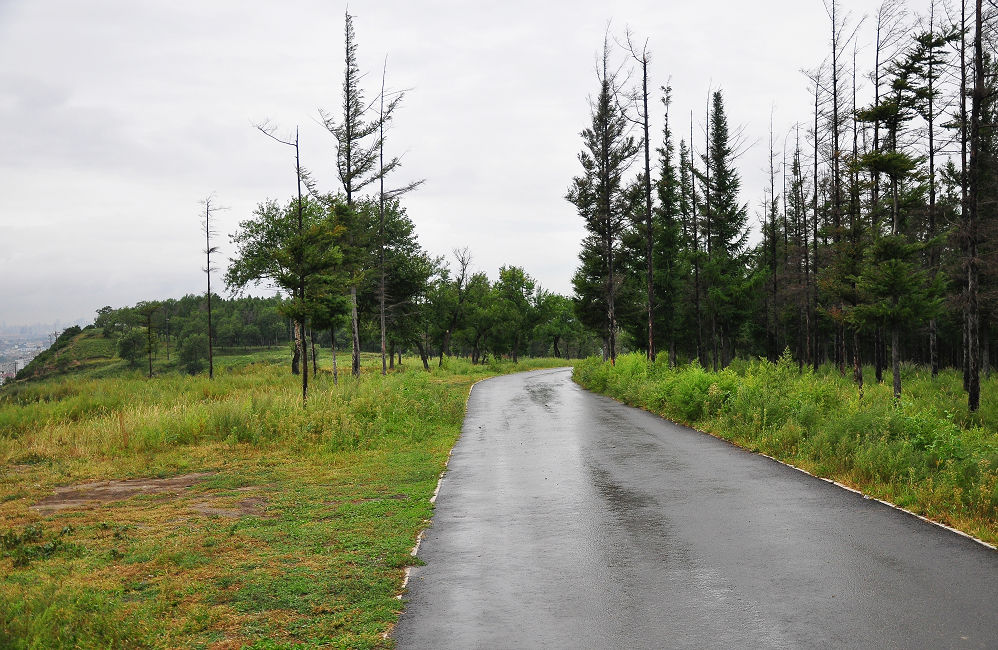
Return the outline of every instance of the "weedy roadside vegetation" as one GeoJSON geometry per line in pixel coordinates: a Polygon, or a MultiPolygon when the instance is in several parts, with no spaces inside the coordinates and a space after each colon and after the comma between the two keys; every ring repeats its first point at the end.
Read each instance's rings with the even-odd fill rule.
{"type": "Polygon", "coordinates": [[[392,643],[381,636],[397,618],[403,603],[396,599],[415,538],[433,512],[429,499],[460,430],[469,388],[476,380],[507,372],[565,365],[564,360],[527,360],[482,366],[451,358],[428,374],[417,360],[408,359],[403,370],[382,377],[372,363],[358,379],[341,373],[337,386],[328,371],[319,371],[307,409],[302,409],[297,379],[280,366],[259,362],[208,377],[171,374],[149,380],[138,376],[96,379],[74,376],[16,385],[0,392],[0,648],[199,647],[388,647],[392,643]],[[169,478],[192,477],[178,488],[169,478]]]}
{"type": "Polygon", "coordinates": [[[787,353],[776,365],[763,360],[739,361],[719,372],[709,372],[695,363],[670,369],[664,356],[650,364],[641,353],[619,357],[615,366],[592,357],[575,365],[574,378],[581,386],[721,437],[753,451],[762,452],[822,477],[830,478],[963,531],[992,544],[998,544],[998,410],[995,380],[982,381],[981,409],[969,414],[959,373],[943,370],[935,380],[925,368],[905,367],[904,392],[899,403],[894,400],[890,384],[868,384],[861,399],[851,377],[843,378],[833,369],[801,370],[787,353]]]}

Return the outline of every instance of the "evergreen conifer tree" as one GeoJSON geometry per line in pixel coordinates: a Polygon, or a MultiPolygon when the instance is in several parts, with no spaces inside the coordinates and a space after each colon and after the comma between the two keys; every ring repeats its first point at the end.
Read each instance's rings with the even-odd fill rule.
{"type": "Polygon", "coordinates": [[[603,295],[606,308],[607,356],[615,363],[617,346],[616,335],[618,325],[615,302],[620,282],[616,261],[622,233],[627,221],[628,201],[623,177],[639,150],[639,145],[629,133],[629,125],[618,100],[619,91],[615,73],[610,71],[609,46],[605,40],[601,66],[598,72],[599,92],[596,98],[590,100],[591,125],[582,131],[583,148],[578,157],[584,172],[574,179],[566,198],[576,206],[591,236],[588,242],[589,250],[583,252],[591,258],[583,261],[588,277],[592,279],[592,272],[602,272],[603,295]],[[591,259],[594,246],[598,246],[601,262],[591,259]]]}

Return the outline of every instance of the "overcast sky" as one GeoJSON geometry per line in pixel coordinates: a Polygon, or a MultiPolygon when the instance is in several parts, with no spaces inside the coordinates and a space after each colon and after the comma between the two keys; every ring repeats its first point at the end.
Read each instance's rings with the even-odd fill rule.
{"type": "MultiPolygon", "coordinates": [[[[254,131],[250,124],[268,118],[287,134],[299,125],[303,160],[326,190],[336,190],[333,139],[317,122],[319,108],[338,111],[343,67],[343,2],[67,0],[0,0],[0,325],[91,319],[96,308],[203,291],[199,201],[212,192],[228,210],[218,216],[219,243],[225,260],[233,252],[227,236],[268,196],[285,200],[295,191],[293,152],[254,131]]],[[[759,142],[742,157],[743,199],[756,214],[766,180],[769,120],[772,109],[780,147],[793,122],[810,118],[807,84],[799,69],[817,65],[826,55],[828,20],[821,0],[556,2],[356,1],[351,3],[367,95],[372,98],[387,55],[389,86],[411,89],[399,111],[388,147],[406,161],[395,181],[426,177],[426,184],[404,200],[424,248],[437,255],[468,245],[476,267],[494,277],[500,264],[521,265],[548,290],[569,294],[583,228],[574,208],[562,198],[578,167],[579,133],[588,120],[587,97],[596,89],[594,62],[609,20],[614,35],[628,27],[650,41],[653,88],[672,80],[676,128],[688,135],[690,109],[695,106],[698,134],[709,88],[723,88],[731,124],[745,124],[748,142],[759,142]]],[[[857,18],[875,8],[876,2],[843,1],[857,18]]],[[[655,105],[652,142],[659,140],[662,113],[655,105]]],[[[860,68],[870,69],[872,53],[860,51],[860,68]]]]}

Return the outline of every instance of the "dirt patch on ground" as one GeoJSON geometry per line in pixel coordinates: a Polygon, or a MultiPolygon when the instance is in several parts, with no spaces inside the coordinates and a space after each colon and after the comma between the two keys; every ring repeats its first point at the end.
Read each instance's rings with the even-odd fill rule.
{"type": "Polygon", "coordinates": [[[232,518],[239,518],[243,516],[265,516],[267,503],[265,498],[251,497],[239,501],[228,508],[221,508],[206,502],[201,502],[191,505],[192,509],[205,515],[232,518]]]}
{"type": "Polygon", "coordinates": [[[163,479],[150,478],[95,482],[56,488],[52,496],[45,498],[29,508],[43,515],[70,509],[85,509],[99,504],[123,500],[139,494],[178,493],[210,476],[212,472],[187,474],[163,479]]]}

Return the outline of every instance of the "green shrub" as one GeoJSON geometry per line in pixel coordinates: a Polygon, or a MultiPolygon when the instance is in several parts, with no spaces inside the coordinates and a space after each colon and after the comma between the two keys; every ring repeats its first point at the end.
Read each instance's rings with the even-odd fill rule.
{"type": "Polygon", "coordinates": [[[820,475],[861,486],[867,491],[959,526],[971,522],[978,534],[998,536],[998,423],[993,402],[995,382],[984,381],[981,412],[967,414],[958,374],[949,370],[935,379],[920,369],[907,366],[903,401],[895,403],[889,386],[868,383],[862,399],[852,381],[825,367],[818,373],[799,368],[787,352],[775,365],[764,360],[743,360],[720,372],[709,372],[695,363],[671,369],[661,359],[650,365],[641,354],[622,355],[614,366],[592,357],[575,365],[574,379],[582,386],[719,435],[739,444],[801,466],[820,475]]]}

